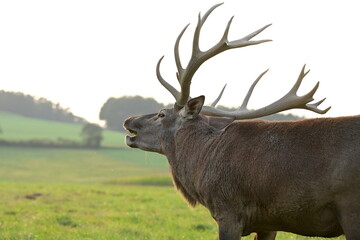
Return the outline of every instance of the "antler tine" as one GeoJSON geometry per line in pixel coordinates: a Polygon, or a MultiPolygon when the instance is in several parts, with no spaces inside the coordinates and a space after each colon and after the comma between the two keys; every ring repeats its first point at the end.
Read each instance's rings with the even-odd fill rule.
{"type": "Polygon", "coordinates": [[[232,16],[228,22],[228,23],[224,32],[222,39],[222,41],[228,42],[228,35],[229,31],[232,21],[234,18],[234,16],[232,16]]]}
{"type": "Polygon", "coordinates": [[[233,117],[237,120],[246,119],[256,118],[276,113],[287,110],[296,108],[308,110],[318,113],[323,114],[327,112],[331,107],[329,107],[323,110],[319,109],[318,107],[325,99],[315,103],[309,104],[309,102],[313,101],[313,96],[318,88],[319,83],[316,84],[313,89],[306,94],[302,96],[297,96],[297,91],[303,79],[309,71],[305,72],[304,70],[305,66],[304,66],[301,71],[298,79],[293,86],[290,91],[281,98],[273,103],[266,106],[262,108],[255,110],[248,110],[246,107],[247,103],[256,84],[260,79],[267,71],[263,72],[255,81],[250,88],[246,97],[242,105],[237,111],[227,112],[213,108],[214,107],[204,106],[202,109],[201,113],[205,115],[212,116],[233,117]]]}
{"type": "MultiPolygon", "coordinates": [[[[306,73],[305,70],[305,66],[307,65],[304,65],[301,71],[297,80],[291,89],[283,98],[294,97],[294,96],[297,97],[297,95],[296,94],[304,78],[310,71],[309,69],[306,73]]],[[[319,86],[319,82],[317,82],[313,89],[306,94],[302,96],[301,97],[304,103],[305,104],[306,104],[314,100],[313,96],[317,90],[319,86]]]]}
{"type": "Polygon", "coordinates": [[[269,39],[265,40],[253,41],[248,41],[250,40],[257,35],[263,31],[267,28],[273,24],[269,24],[265,26],[244,37],[240,39],[232,41],[228,43],[229,48],[236,48],[243,47],[251,45],[254,45],[266,42],[273,41],[269,39]]]}
{"type": "Polygon", "coordinates": [[[182,66],[179,53],[179,44],[182,37],[184,33],[190,24],[187,24],[183,30],[182,30],[177,38],[176,43],[175,41],[174,52],[175,60],[178,71],[177,74],[178,81],[180,80],[179,78],[182,74],[185,69],[182,66]]]}
{"type": "Polygon", "coordinates": [[[259,44],[266,42],[272,41],[273,40],[265,39],[267,40],[249,41],[249,40],[260,33],[271,25],[272,24],[269,24],[246,36],[240,39],[232,41],[229,42],[227,38],[228,38],[228,34],[230,26],[232,22],[233,16],[229,21],[226,28],[224,33],[223,36],[218,43],[208,50],[204,52],[202,52],[202,56],[201,56],[204,60],[203,62],[212,57],[224,51],[231,49],[244,47],[259,44]]]}
{"type": "Polygon", "coordinates": [[[199,40],[201,29],[203,25],[207,19],[210,14],[218,7],[224,3],[219,3],[210,8],[204,15],[202,18],[200,13],[199,12],[198,19],[198,23],[195,30],[194,34],[193,45],[193,51],[192,55],[195,55],[201,51],[199,47],[199,40]]]}
{"type": "Polygon", "coordinates": [[[260,74],[249,89],[247,94],[240,108],[238,109],[243,110],[247,109],[247,105],[253,91],[256,85],[262,77],[264,75],[268,72],[269,69],[267,69],[267,70],[260,74]]]}
{"type": "Polygon", "coordinates": [[[317,108],[326,98],[323,99],[317,102],[312,104],[308,104],[306,105],[308,110],[310,110],[320,114],[325,114],[327,112],[331,109],[331,106],[330,106],[327,108],[323,110],[317,108]]]}
{"type": "Polygon", "coordinates": [[[306,73],[305,70],[306,65],[305,63],[301,71],[297,80],[290,91],[288,92],[294,94],[298,91],[298,90],[302,82],[302,81],[306,75],[311,71],[309,69],[306,73]]]}
{"type": "Polygon", "coordinates": [[[160,66],[162,61],[164,57],[163,55],[159,60],[156,67],[156,74],[159,81],[173,96],[176,99],[178,99],[180,95],[180,92],[175,89],[174,87],[167,82],[165,81],[160,72],[160,66]]]}
{"type": "Polygon", "coordinates": [[[228,84],[225,84],[221,91],[219,95],[210,106],[213,107],[215,107],[221,98],[225,89],[227,85],[228,84]]]}

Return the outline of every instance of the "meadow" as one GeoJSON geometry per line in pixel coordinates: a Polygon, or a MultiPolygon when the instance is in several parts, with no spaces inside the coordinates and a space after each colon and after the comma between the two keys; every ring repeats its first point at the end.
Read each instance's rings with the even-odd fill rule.
{"type": "MultiPolygon", "coordinates": [[[[159,155],[123,147],[123,134],[108,131],[105,135],[105,146],[116,146],[120,148],[92,149],[65,149],[13,147],[0,147],[0,240],[78,240],[86,239],[143,240],[162,239],[166,240],[189,239],[217,239],[217,226],[207,210],[200,206],[193,209],[188,206],[172,185],[166,159],[159,155]]],[[[3,131],[0,135],[0,139],[16,139],[40,137],[71,137],[75,139],[82,126],[56,123],[32,119],[18,120],[22,117],[8,115],[6,124],[0,113],[0,125],[3,131]],[[16,121],[22,125],[16,127],[16,121]],[[46,129],[45,133],[40,133],[42,129],[46,129]]],[[[296,239],[304,240],[308,238],[286,233],[279,233],[277,240],[296,239]]],[[[254,238],[250,236],[241,239],[249,240],[254,238]]]]}
{"type": "MultiPolygon", "coordinates": [[[[0,126],[2,130],[0,134],[0,140],[3,139],[9,141],[17,141],[40,140],[45,140],[56,141],[59,139],[66,139],[81,142],[82,140],[80,133],[83,126],[83,124],[57,122],[39,119],[30,118],[0,111],[0,126]]],[[[108,147],[124,147],[124,134],[117,132],[106,130],[103,133],[104,139],[101,145],[108,147]]]]}
{"type": "Polygon", "coordinates": [[[184,203],[181,197],[174,189],[168,174],[167,164],[164,158],[153,155],[144,156],[143,152],[133,150],[117,150],[109,149],[94,151],[86,150],[62,149],[2,148],[0,150],[0,204],[0,239],[214,239],[216,235],[216,226],[206,210],[202,207],[192,210],[184,203]]]}

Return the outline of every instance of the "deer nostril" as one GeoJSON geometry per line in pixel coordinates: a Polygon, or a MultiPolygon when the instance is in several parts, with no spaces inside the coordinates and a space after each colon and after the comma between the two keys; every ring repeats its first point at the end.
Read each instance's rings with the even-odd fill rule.
{"type": "Polygon", "coordinates": [[[141,122],[137,121],[134,121],[133,126],[134,128],[139,130],[140,128],[141,130],[142,126],[141,122]]]}
{"type": "Polygon", "coordinates": [[[130,127],[131,129],[132,122],[134,118],[135,117],[130,117],[124,121],[123,126],[127,131],[130,127]]]}

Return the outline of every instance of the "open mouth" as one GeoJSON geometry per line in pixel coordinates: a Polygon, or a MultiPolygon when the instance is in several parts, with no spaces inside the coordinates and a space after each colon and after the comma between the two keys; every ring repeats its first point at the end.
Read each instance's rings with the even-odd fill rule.
{"type": "Polygon", "coordinates": [[[127,128],[126,130],[133,135],[135,135],[136,137],[137,133],[137,132],[131,129],[129,129],[127,128]]]}
{"type": "Polygon", "coordinates": [[[137,141],[138,132],[135,130],[133,130],[138,128],[134,127],[134,118],[132,117],[125,121],[123,125],[124,129],[125,129],[130,133],[125,139],[126,145],[133,148],[137,148],[137,141]]]}
{"type": "Polygon", "coordinates": [[[136,137],[138,133],[136,131],[129,128],[125,127],[126,129],[131,135],[126,136],[126,144],[130,147],[136,147],[135,145],[136,137]]]}

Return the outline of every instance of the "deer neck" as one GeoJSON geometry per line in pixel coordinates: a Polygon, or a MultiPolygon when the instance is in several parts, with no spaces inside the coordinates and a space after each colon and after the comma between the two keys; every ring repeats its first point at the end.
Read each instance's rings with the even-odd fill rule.
{"type": "Polygon", "coordinates": [[[190,125],[179,130],[176,134],[174,140],[171,147],[169,147],[166,155],[172,170],[172,174],[177,176],[177,177],[183,184],[187,183],[187,184],[191,185],[200,180],[201,176],[202,168],[203,165],[205,167],[207,159],[205,156],[209,150],[209,146],[213,142],[214,138],[217,134],[216,130],[206,124],[199,124],[195,125],[190,125]]]}

